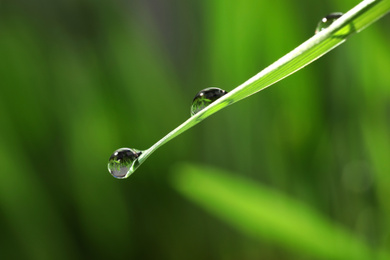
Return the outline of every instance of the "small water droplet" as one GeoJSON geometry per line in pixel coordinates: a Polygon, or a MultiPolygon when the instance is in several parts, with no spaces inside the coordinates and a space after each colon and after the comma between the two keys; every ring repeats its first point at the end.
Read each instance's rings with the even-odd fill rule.
{"type": "Polygon", "coordinates": [[[138,157],[143,153],[140,151],[135,149],[127,148],[120,148],[113,153],[109,159],[108,164],[108,169],[111,175],[115,177],[115,178],[122,179],[126,178],[133,173],[138,166],[138,157]]]}
{"type": "Polygon", "coordinates": [[[343,13],[339,12],[333,12],[335,13],[331,13],[323,18],[321,20],[318,24],[316,28],[315,33],[317,33],[327,28],[335,21],[343,15],[343,13]]]}
{"type": "Polygon", "coordinates": [[[193,100],[191,108],[191,113],[192,117],[194,115],[206,107],[219,98],[228,93],[224,90],[219,88],[213,87],[208,88],[204,89],[197,93],[193,100]]]}

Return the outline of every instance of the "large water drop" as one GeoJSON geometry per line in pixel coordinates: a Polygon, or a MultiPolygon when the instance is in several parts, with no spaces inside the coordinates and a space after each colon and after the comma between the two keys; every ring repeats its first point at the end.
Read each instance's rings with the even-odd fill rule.
{"type": "Polygon", "coordinates": [[[335,21],[343,15],[343,13],[339,12],[333,12],[335,13],[330,13],[330,14],[322,18],[320,22],[318,24],[316,28],[315,33],[317,33],[327,28],[335,21]]]}
{"type": "Polygon", "coordinates": [[[194,115],[206,107],[219,98],[228,93],[224,90],[219,88],[213,87],[209,88],[204,89],[197,93],[193,100],[191,108],[191,115],[194,115]]]}
{"type": "Polygon", "coordinates": [[[126,178],[133,173],[138,166],[138,157],[143,153],[140,151],[135,149],[127,148],[120,148],[113,153],[109,159],[108,164],[108,169],[111,175],[115,177],[115,178],[122,179],[126,178]]]}

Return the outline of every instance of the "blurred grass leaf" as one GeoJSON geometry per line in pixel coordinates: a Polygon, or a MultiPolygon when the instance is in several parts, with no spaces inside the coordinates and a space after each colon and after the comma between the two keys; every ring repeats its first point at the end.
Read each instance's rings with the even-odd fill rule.
{"type": "Polygon", "coordinates": [[[277,191],[217,169],[186,164],[182,164],[174,169],[173,184],[178,191],[214,215],[225,221],[242,232],[263,241],[269,241],[293,250],[310,254],[315,257],[326,259],[388,259],[389,255],[382,251],[373,251],[365,244],[344,228],[332,222],[308,206],[277,191]]]}

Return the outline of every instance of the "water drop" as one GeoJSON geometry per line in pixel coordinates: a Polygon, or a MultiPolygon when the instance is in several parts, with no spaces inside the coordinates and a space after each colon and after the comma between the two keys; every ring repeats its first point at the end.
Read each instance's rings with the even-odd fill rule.
{"type": "Polygon", "coordinates": [[[316,28],[315,33],[317,33],[327,28],[335,21],[343,15],[343,13],[339,12],[333,12],[335,13],[331,13],[323,18],[321,20],[318,24],[316,28]]]}
{"type": "Polygon", "coordinates": [[[228,93],[224,90],[219,88],[213,87],[209,88],[207,88],[202,90],[197,93],[192,102],[191,111],[191,115],[194,115],[206,107],[219,98],[228,93]]]}
{"type": "Polygon", "coordinates": [[[108,164],[108,169],[111,175],[115,177],[115,178],[122,179],[126,178],[133,173],[138,166],[139,165],[138,161],[138,157],[142,154],[142,152],[138,150],[129,148],[120,148],[113,153],[109,159],[108,164]]]}

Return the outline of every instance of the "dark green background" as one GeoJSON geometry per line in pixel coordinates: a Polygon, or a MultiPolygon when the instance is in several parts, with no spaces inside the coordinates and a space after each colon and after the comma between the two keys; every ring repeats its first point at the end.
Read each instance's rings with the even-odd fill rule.
{"type": "Polygon", "coordinates": [[[176,163],[184,161],[224,169],[269,187],[307,205],[375,250],[390,247],[390,71],[390,18],[386,17],[350,39],[343,45],[313,64],[271,87],[218,113],[167,144],[150,157],[128,180],[116,180],[107,172],[107,161],[113,151],[120,147],[147,148],[189,117],[192,98],[201,89],[213,86],[231,90],[313,35],[317,23],[321,17],[332,11],[346,12],[359,1],[263,0],[228,1],[224,0],[149,0],[143,1],[95,0],[0,0],[0,173],[0,259],[9,259],[318,259],[315,255],[286,248],[282,243],[248,237],[187,199],[172,184],[171,172],[176,163]]]}

